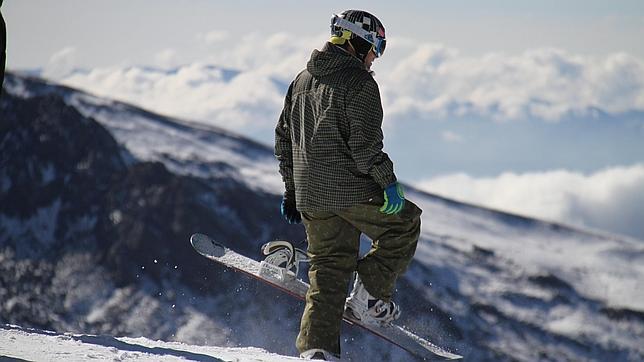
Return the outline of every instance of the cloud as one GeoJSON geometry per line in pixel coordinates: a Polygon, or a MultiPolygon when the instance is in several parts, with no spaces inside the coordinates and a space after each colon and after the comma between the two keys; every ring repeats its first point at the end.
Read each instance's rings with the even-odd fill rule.
{"type": "Polygon", "coordinates": [[[157,66],[166,68],[171,67],[177,65],[178,61],[178,55],[177,51],[173,49],[167,48],[158,53],[154,55],[154,62],[157,66]]]}
{"type": "Polygon", "coordinates": [[[278,84],[264,73],[257,71],[238,72],[201,63],[196,63],[166,70],[144,67],[116,67],[96,69],[86,72],[78,72],[64,79],[64,83],[89,90],[98,95],[134,103],[156,112],[197,120],[231,129],[240,130],[247,126],[260,126],[269,121],[272,127],[279,112],[283,96],[278,84]]]}
{"type": "Polygon", "coordinates": [[[78,53],[77,49],[74,47],[66,47],[52,55],[43,70],[43,76],[54,79],[59,79],[69,75],[74,69],[77,63],[78,53]]]}
{"type": "Polygon", "coordinates": [[[463,142],[463,137],[459,134],[452,131],[443,131],[441,134],[441,138],[445,141],[451,143],[456,143],[463,142]]]}
{"type": "Polygon", "coordinates": [[[211,46],[221,42],[227,39],[229,35],[228,31],[224,30],[213,30],[206,33],[199,33],[197,36],[197,40],[204,43],[206,45],[211,46]]]}
{"type": "MultiPolygon", "coordinates": [[[[551,121],[557,121],[570,115],[592,116],[600,112],[619,113],[644,109],[644,62],[627,54],[617,53],[601,58],[578,55],[555,49],[532,49],[516,56],[493,52],[480,56],[464,56],[458,50],[439,44],[421,43],[405,38],[393,38],[386,55],[374,65],[381,88],[387,124],[397,120],[447,118],[451,116],[477,115],[501,121],[509,121],[531,117],[551,121]]],[[[201,43],[207,45],[208,55],[191,64],[184,64],[175,72],[151,70],[151,74],[143,74],[145,67],[111,67],[94,69],[84,74],[70,74],[76,53],[75,48],[67,48],[54,55],[44,74],[58,81],[102,95],[136,103],[156,111],[216,124],[241,131],[253,121],[265,126],[273,122],[281,109],[285,88],[274,83],[288,84],[305,65],[313,48],[320,48],[326,39],[326,34],[293,37],[290,33],[263,34],[255,32],[232,37],[227,31],[216,30],[195,36],[201,43]],[[213,64],[217,68],[238,70],[241,74],[230,81],[211,68],[213,64]]],[[[155,56],[156,64],[166,69],[177,64],[177,54],[188,54],[182,49],[164,49],[155,56]]],[[[446,140],[455,141],[455,137],[447,136],[446,140]]]]}
{"type": "Polygon", "coordinates": [[[434,44],[422,44],[409,54],[403,57],[382,79],[388,114],[395,118],[408,116],[435,117],[474,114],[504,121],[532,118],[554,121],[573,115],[591,115],[597,109],[610,113],[619,113],[644,109],[644,61],[624,53],[617,53],[601,58],[574,55],[559,49],[532,49],[518,55],[491,53],[478,57],[461,56],[457,50],[434,44]]]}
{"type": "Polygon", "coordinates": [[[73,60],[74,49],[66,49],[53,56],[57,64],[71,64],[67,67],[51,65],[43,75],[67,85],[88,91],[97,95],[133,103],[156,112],[194,120],[246,133],[267,133],[273,128],[281,110],[286,89],[294,76],[304,68],[313,48],[321,46],[327,37],[323,35],[294,37],[286,33],[267,34],[251,33],[232,39],[225,30],[196,35],[198,40],[207,45],[217,44],[203,60],[177,66],[178,54],[182,54],[182,49],[163,49],[154,56],[154,67],[134,65],[96,68],[81,72],[71,72],[73,62],[66,63],[61,60],[73,60]]]}
{"type": "Polygon", "coordinates": [[[416,186],[424,190],[459,200],[532,217],[607,230],[633,236],[644,241],[644,163],[627,167],[613,167],[587,175],[580,173],[563,170],[517,174],[508,172],[492,178],[475,178],[463,173],[442,176],[419,182],[416,186]]]}
{"type": "Polygon", "coordinates": [[[312,49],[321,47],[327,38],[325,34],[307,35],[299,34],[295,36],[291,33],[281,32],[269,34],[254,32],[243,34],[237,34],[233,37],[228,32],[215,30],[206,34],[197,35],[198,40],[210,50],[207,56],[199,61],[224,67],[237,69],[241,71],[260,71],[270,76],[275,76],[289,81],[303,68],[310,55],[312,49]]]}

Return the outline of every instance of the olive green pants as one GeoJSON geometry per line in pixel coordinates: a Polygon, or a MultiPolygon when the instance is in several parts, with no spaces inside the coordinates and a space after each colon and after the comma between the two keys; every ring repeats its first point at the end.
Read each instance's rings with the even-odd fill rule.
{"type": "Polygon", "coordinates": [[[402,211],[396,215],[385,215],[378,210],[383,204],[383,197],[375,197],[368,202],[345,209],[328,212],[302,212],[308,240],[308,251],[311,262],[309,271],[310,287],[306,296],[306,303],[296,344],[300,352],[316,348],[322,349],[340,355],[340,331],[345,302],[353,271],[357,271],[367,291],[374,297],[389,301],[392,295],[397,277],[405,271],[414,256],[420,231],[420,216],[422,211],[413,203],[407,200],[402,211]],[[362,259],[358,260],[361,232],[373,240],[372,248],[362,259]]]}

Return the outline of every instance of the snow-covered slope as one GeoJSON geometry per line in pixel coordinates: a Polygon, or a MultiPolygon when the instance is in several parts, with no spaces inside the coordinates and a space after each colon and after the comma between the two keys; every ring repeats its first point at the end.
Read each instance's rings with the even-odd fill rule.
{"type": "MultiPolygon", "coordinates": [[[[598,231],[582,230],[469,205],[426,194],[408,187],[406,195],[423,209],[422,234],[413,264],[398,284],[397,296],[404,311],[401,323],[433,341],[456,350],[470,360],[565,360],[634,361],[644,359],[644,242],[598,231]]],[[[114,265],[108,263],[92,268],[92,257],[82,254],[58,256],[48,265],[7,252],[0,254],[4,273],[39,271],[29,282],[44,284],[50,280],[41,276],[52,272],[56,286],[50,299],[62,298],[66,313],[34,307],[28,312],[40,315],[43,327],[90,333],[137,336],[198,344],[256,346],[290,355],[302,306],[286,297],[192,257],[185,238],[173,244],[160,243],[166,230],[154,223],[157,212],[164,215],[186,203],[153,206],[142,215],[110,204],[109,221],[140,218],[141,222],[125,229],[151,228],[151,233],[120,233],[123,243],[136,244],[153,234],[157,239],[145,245],[148,254],[107,253],[111,256],[127,255],[114,265]],[[106,277],[115,265],[122,269],[132,263],[137,268],[136,279],[114,280],[106,277]],[[72,296],[53,293],[62,287],[72,291],[72,296]],[[170,258],[185,252],[185,257],[170,258]]],[[[51,96],[80,113],[87,122],[97,121],[108,130],[120,146],[130,173],[139,171],[141,163],[158,160],[172,175],[155,171],[134,184],[133,209],[151,200],[139,196],[159,178],[167,178],[191,187],[178,189],[190,196],[195,191],[208,217],[187,224],[167,219],[179,236],[195,231],[195,225],[204,225],[225,218],[218,231],[256,229],[253,233],[229,235],[242,240],[234,247],[252,253],[270,235],[285,235],[284,227],[272,207],[282,187],[271,148],[219,129],[207,128],[34,79],[9,75],[6,86],[9,93],[18,100],[30,100],[39,105],[38,97],[51,96]],[[245,199],[224,197],[230,191],[256,197],[251,211],[245,199]],[[246,187],[221,188],[230,183],[246,187]],[[240,217],[250,221],[234,224],[240,217]]],[[[407,361],[410,357],[375,338],[349,328],[344,331],[343,356],[349,360],[407,361]]],[[[31,230],[38,236],[39,221],[47,215],[64,216],[55,200],[24,218],[12,217],[13,232],[31,230]]],[[[21,297],[31,292],[12,283],[4,294],[13,305],[21,305],[21,297]]],[[[6,302],[0,321],[36,327],[33,319],[13,320],[6,302]]],[[[133,188],[130,182],[110,189],[117,196],[133,188]]],[[[12,240],[12,234],[0,223],[0,240],[12,240]]],[[[4,192],[10,190],[15,180],[5,177],[0,180],[4,192]]],[[[44,165],[32,165],[43,169],[42,176],[57,174],[44,165]]],[[[189,214],[187,218],[195,221],[199,215],[189,214]]],[[[41,238],[53,238],[53,231],[41,238]]],[[[35,181],[32,190],[41,190],[35,181]]]]}
{"type": "Polygon", "coordinates": [[[276,165],[272,153],[268,147],[222,129],[151,113],[124,103],[97,97],[65,87],[43,84],[28,78],[15,77],[10,74],[6,82],[6,87],[10,93],[26,98],[51,94],[63,96],[65,102],[76,109],[85,116],[93,118],[109,130],[119,143],[123,144],[137,160],[161,161],[173,172],[205,178],[235,177],[246,182],[254,188],[276,192],[282,187],[281,180],[276,172],[276,165]]]}
{"type": "Polygon", "coordinates": [[[128,361],[151,362],[195,361],[212,362],[266,362],[303,361],[300,359],[271,353],[259,348],[249,347],[245,348],[197,346],[176,342],[155,341],[142,337],[138,338],[116,337],[105,335],[96,335],[64,333],[28,328],[23,328],[13,325],[0,325],[0,356],[32,361],[128,361]]]}
{"type": "Polygon", "coordinates": [[[424,211],[422,237],[425,242],[419,244],[414,263],[404,278],[455,319],[462,329],[495,336],[488,346],[497,351],[508,351],[521,360],[536,360],[542,355],[554,356],[558,359],[638,360],[644,352],[641,342],[644,337],[644,292],[641,287],[644,280],[644,244],[640,241],[618,236],[572,229],[565,226],[543,222],[439,199],[412,192],[408,198],[416,200],[424,211]]]}

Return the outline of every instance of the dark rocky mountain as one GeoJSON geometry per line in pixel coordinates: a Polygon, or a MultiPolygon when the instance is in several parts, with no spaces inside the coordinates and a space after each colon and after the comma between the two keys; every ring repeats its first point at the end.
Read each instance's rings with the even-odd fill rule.
{"type": "MultiPolygon", "coordinates": [[[[158,115],[123,103],[97,98],[73,89],[9,73],[0,106],[0,322],[62,331],[182,341],[195,344],[256,346],[284,354],[296,354],[293,345],[303,305],[278,292],[215,265],[194,252],[187,241],[191,232],[212,234],[248,256],[259,257],[259,245],[270,239],[305,240],[304,229],[283,223],[278,214],[280,183],[271,149],[223,130],[158,115]]],[[[397,297],[403,308],[403,324],[438,343],[456,349],[470,360],[602,360],[643,360],[644,317],[637,291],[644,253],[641,243],[619,236],[590,232],[459,203],[408,188],[408,195],[424,209],[423,232],[415,260],[398,285],[397,297]]],[[[406,361],[411,357],[354,328],[345,328],[343,345],[346,359],[357,361],[375,360],[406,361]]]]}

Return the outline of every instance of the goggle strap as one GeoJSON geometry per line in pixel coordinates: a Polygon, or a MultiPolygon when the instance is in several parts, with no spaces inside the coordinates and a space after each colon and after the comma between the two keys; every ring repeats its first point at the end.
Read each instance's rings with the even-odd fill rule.
{"type": "Polygon", "coordinates": [[[338,15],[334,14],[332,21],[332,25],[341,27],[350,31],[364,39],[373,44],[375,43],[374,35],[370,32],[349,21],[339,17],[338,15]]]}

